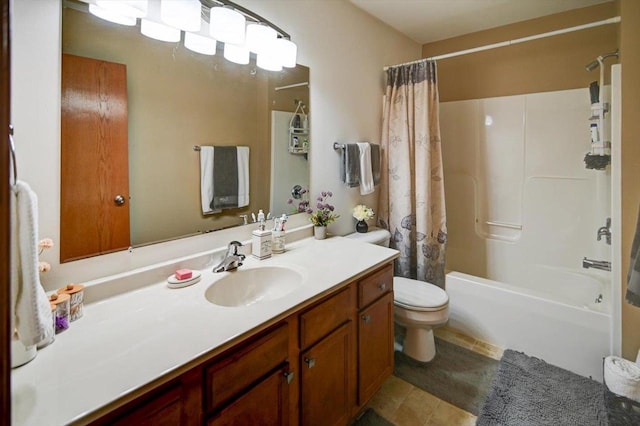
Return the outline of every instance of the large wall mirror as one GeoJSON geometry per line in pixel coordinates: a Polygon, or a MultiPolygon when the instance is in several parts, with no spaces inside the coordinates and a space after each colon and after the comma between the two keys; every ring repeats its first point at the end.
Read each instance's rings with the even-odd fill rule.
{"type": "Polygon", "coordinates": [[[62,24],[62,86],[61,262],[240,225],[260,209],[273,214],[293,213],[287,202],[295,185],[309,187],[307,151],[310,142],[308,136],[294,135],[290,128],[295,111],[309,113],[309,68],[300,65],[275,73],[256,68],[253,57],[249,65],[237,65],[224,59],[218,42],[218,52],[213,56],[199,54],[186,49],[181,41],[177,43],[161,42],[141,35],[139,26],[127,27],[101,20],[88,13],[86,2],[64,1],[62,24]],[[215,214],[203,214],[201,201],[200,146],[249,146],[249,203],[246,207],[225,209],[215,214]],[[94,82],[98,95],[92,104],[80,95],[74,85],[83,85],[88,75],[98,77],[94,82]],[[99,172],[93,181],[80,173],[80,183],[69,184],[68,176],[80,169],[77,162],[99,172]],[[125,140],[124,150],[113,145],[94,147],[96,141],[106,135],[113,137],[119,132],[125,140]],[[64,121],[70,112],[89,120],[72,134],[64,121]],[[114,219],[107,213],[117,209],[128,212],[128,219],[114,219]],[[117,153],[123,151],[122,164],[108,165],[106,160],[117,153]],[[123,189],[107,189],[107,180],[120,181],[123,189]],[[98,206],[85,202],[92,194],[98,194],[98,206]],[[89,63],[73,71],[72,59],[89,63]],[[110,65],[123,73],[121,77],[111,77],[110,65]],[[81,250],[64,248],[86,243],[92,246],[81,250]],[[124,242],[114,235],[116,231],[127,234],[124,242]],[[71,204],[74,200],[79,207],[79,212],[74,213],[71,204]]]}

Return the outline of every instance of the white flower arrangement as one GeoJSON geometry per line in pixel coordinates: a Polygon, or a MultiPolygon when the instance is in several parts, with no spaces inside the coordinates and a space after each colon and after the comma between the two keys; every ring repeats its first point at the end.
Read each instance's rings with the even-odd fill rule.
{"type": "MultiPolygon", "coordinates": [[[[53,240],[49,238],[45,238],[45,239],[40,240],[38,245],[39,253],[37,254],[41,255],[44,250],[51,248],[55,245],[54,244],[53,240]]],[[[47,272],[51,270],[51,266],[48,262],[40,261],[38,263],[39,272],[47,272]]]]}
{"type": "Polygon", "coordinates": [[[373,210],[365,205],[360,204],[360,205],[355,206],[353,210],[353,216],[356,220],[361,221],[371,219],[375,214],[373,210]]]}

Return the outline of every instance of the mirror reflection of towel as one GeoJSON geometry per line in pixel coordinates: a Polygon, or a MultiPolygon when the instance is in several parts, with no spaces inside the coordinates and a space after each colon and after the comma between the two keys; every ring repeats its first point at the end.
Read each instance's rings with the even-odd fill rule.
{"type": "Polygon", "coordinates": [[[200,147],[201,200],[202,214],[212,214],[220,212],[224,209],[243,207],[249,205],[249,147],[243,146],[224,146],[220,147],[206,146],[200,147]]]}
{"type": "Polygon", "coordinates": [[[213,197],[209,207],[213,210],[218,210],[238,207],[238,175],[237,150],[235,146],[222,146],[220,147],[214,147],[213,178],[213,197]]]}

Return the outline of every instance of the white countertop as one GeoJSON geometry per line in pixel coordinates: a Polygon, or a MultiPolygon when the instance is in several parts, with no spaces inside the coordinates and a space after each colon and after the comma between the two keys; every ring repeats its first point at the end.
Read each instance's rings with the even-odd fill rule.
{"type": "Polygon", "coordinates": [[[254,329],[318,295],[396,257],[398,251],[339,237],[323,240],[306,239],[287,245],[287,252],[262,261],[248,256],[241,268],[245,269],[266,266],[287,266],[301,273],[304,279],[299,288],[279,299],[241,308],[216,306],[205,299],[205,291],[212,283],[233,272],[213,273],[210,267],[202,270],[202,280],[195,285],[179,289],[169,289],[163,280],[85,305],[84,316],[71,324],[69,329],[57,335],[53,344],[39,351],[34,361],[12,370],[12,424],[17,425],[59,425],[73,422],[131,392],[254,329]]]}

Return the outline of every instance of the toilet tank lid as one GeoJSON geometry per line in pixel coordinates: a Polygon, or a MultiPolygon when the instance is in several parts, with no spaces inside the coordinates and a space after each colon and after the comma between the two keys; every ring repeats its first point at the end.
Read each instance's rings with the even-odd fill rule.
{"type": "Polygon", "coordinates": [[[402,277],[394,277],[393,283],[394,287],[394,300],[404,305],[411,306],[418,308],[437,308],[446,306],[449,301],[447,293],[439,287],[430,283],[402,277]]]}
{"type": "Polygon", "coordinates": [[[379,244],[390,238],[390,234],[387,230],[379,228],[372,227],[368,232],[364,233],[354,233],[344,236],[348,238],[354,239],[368,243],[379,244]]]}

